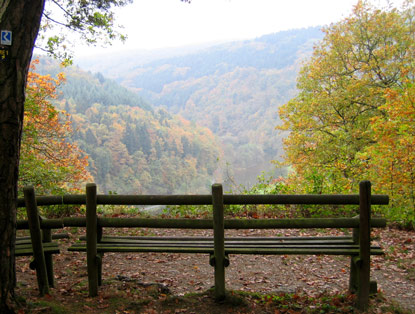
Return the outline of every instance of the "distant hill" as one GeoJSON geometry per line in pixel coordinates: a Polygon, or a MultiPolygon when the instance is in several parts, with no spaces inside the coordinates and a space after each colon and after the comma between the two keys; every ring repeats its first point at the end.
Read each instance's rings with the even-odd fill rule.
{"type": "Polygon", "coordinates": [[[154,109],[140,97],[114,81],[106,79],[101,73],[94,74],[83,71],[79,67],[60,68],[57,62],[47,58],[42,58],[36,72],[54,75],[61,71],[65,72],[67,81],[60,89],[61,95],[54,103],[57,107],[70,113],[75,132],[72,139],[89,155],[89,170],[101,191],[106,192],[112,191],[118,193],[141,193],[162,194],[195,192],[200,193],[207,192],[214,179],[214,173],[218,167],[218,159],[221,155],[220,146],[211,131],[172,114],[163,109],[154,109]]]}
{"type": "MultiPolygon", "coordinates": [[[[111,72],[104,66],[101,70],[110,75],[121,84],[136,92],[154,106],[163,108],[174,114],[179,114],[185,118],[208,128],[220,138],[224,152],[222,167],[228,164],[227,173],[234,177],[238,183],[249,184],[254,182],[262,170],[267,171],[273,168],[270,162],[283,154],[281,140],[284,135],[277,133],[274,128],[279,122],[277,111],[279,106],[286,102],[296,94],[296,77],[302,61],[311,54],[314,44],[324,36],[319,27],[278,32],[251,40],[239,41],[207,47],[199,50],[181,54],[177,52],[171,57],[155,56],[146,62],[132,54],[128,58],[111,56],[112,66],[119,64],[116,72],[111,72]],[[128,63],[128,68],[121,67],[122,59],[128,63]]],[[[83,61],[83,67],[89,68],[88,63],[83,61]]]]}

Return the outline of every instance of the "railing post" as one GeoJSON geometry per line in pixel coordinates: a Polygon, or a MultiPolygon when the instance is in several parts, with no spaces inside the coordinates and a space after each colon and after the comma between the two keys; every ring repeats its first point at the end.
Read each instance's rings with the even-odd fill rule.
{"type": "Polygon", "coordinates": [[[46,294],[49,294],[49,288],[47,271],[43,247],[42,240],[39,217],[38,213],[36,200],[34,188],[32,187],[24,187],[24,196],[27,213],[30,232],[31,238],[32,247],[35,264],[40,295],[43,296],[46,294]]]}
{"type": "Polygon", "coordinates": [[[87,249],[87,266],[88,276],[89,296],[93,297],[98,295],[98,276],[97,245],[97,217],[96,213],[97,205],[97,189],[95,183],[90,183],[86,185],[86,227],[87,249]]]}
{"type": "Polygon", "coordinates": [[[371,206],[371,183],[368,181],[363,181],[359,184],[360,214],[359,243],[360,250],[358,268],[358,306],[359,310],[366,310],[369,304],[370,282],[370,228],[371,206]]]}
{"type": "Polygon", "coordinates": [[[215,297],[217,301],[223,300],[225,297],[225,259],[224,236],[224,216],[223,193],[223,189],[221,184],[213,184],[212,189],[213,220],[214,238],[214,251],[215,285],[215,297]]]}

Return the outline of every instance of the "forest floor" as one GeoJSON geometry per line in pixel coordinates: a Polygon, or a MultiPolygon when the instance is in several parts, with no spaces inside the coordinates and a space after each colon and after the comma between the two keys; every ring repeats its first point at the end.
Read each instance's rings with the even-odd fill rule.
{"type": "MultiPolygon", "coordinates": [[[[226,285],[229,292],[226,302],[216,303],[212,294],[213,278],[213,269],[208,262],[208,256],[195,254],[132,253],[118,254],[107,253],[103,258],[103,284],[99,289],[99,296],[95,298],[88,298],[87,274],[85,253],[68,252],[66,248],[80,236],[83,229],[67,228],[71,238],[60,240],[62,253],[54,256],[56,284],[51,290],[50,294],[39,298],[37,288],[35,272],[29,268],[29,258],[22,257],[16,258],[17,272],[17,283],[16,295],[20,303],[18,313],[272,313],[352,313],[353,309],[354,296],[347,293],[349,270],[349,258],[336,256],[256,256],[246,255],[230,256],[230,265],[226,270],[226,285]]],[[[378,282],[378,295],[370,300],[371,306],[367,313],[415,313],[415,232],[389,229],[374,231],[374,236],[379,237],[378,241],[386,252],[385,256],[372,256],[371,277],[378,282]]],[[[275,231],[265,231],[239,230],[239,235],[259,236],[264,235],[275,235],[275,231]]],[[[140,234],[172,235],[158,229],[150,231],[141,229],[140,234]]],[[[193,235],[195,231],[183,230],[175,230],[174,235],[193,235]]],[[[292,230],[283,234],[305,234],[300,230],[292,230]]],[[[197,233],[209,234],[208,230],[197,233]]]]}

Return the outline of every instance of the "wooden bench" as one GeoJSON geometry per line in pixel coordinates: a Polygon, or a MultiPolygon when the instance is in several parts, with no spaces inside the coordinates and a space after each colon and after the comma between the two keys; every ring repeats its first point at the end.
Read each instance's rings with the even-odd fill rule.
{"type": "Polygon", "coordinates": [[[230,264],[229,255],[248,254],[286,255],[290,254],[303,255],[343,255],[351,257],[349,289],[358,295],[357,306],[362,309],[368,307],[370,287],[376,289],[376,284],[370,281],[370,255],[383,255],[383,251],[379,246],[371,245],[370,228],[382,228],[387,225],[384,219],[371,219],[371,205],[388,205],[388,197],[383,195],[371,195],[371,182],[365,181],[360,184],[360,191],[358,195],[223,195],[222,186],[218,184],[212,185],[212,195],[131,196],[121,195],[96,195],[96,185],[88,184],[86,190],[86,203],[87,207],[86,222],[86,241],[80,241],[69,248],[70,251],[82,251],[87,252],[89,291],[90,296],[97,296],[98,287],[102,282],[102,259],[106,252],[156,252],[179,253],[204,253],[210,255],[210,265],[214,267],[215,297],[219,300],[225,298],[225,268],[230,264]],[[228,204],[284,204],[297,205],[301,204],[332,205],[359,205],[360,216],[349,218],[314,218],[292,219],[224,219],[224,206],[228,204]],[[142,205],[202,205],[211,204],[213,208],[213,219],[171,219],[99,218],[96,213],[97,204],[142,205]],[[239,237],[233,238],[225,237],[225,229],[310,229],[312,228],[353,228],[353,234],[349,236],[295,237],[239,237]],[[108,236],[103,233],[103,228],[145,228],[154,228],[213,229],[213,237],[148,237],[126,236],[108,236]]]}
{"type": "Polygon", "coordinates": [[[33,187],[28,187],[23,190],[25,198],[19,202],[21,207],[25,204],[28,220],[17,220],[17,230],[30,230],[30,236],[17,237],[15,244],[15,256],[33,256],[33,260],[30,264],[30,268],[36,271],[39,290],[40,295],[49,294],[49,287],[54,287],[53,254],[58,254],[60,251],[58,244],[54,239],[68,238],[67,234],[52,234],[51,229],[63,228],[63,220],[59,219],[45,219],[39,215],[36,202],[35,192],[33,187]]]}

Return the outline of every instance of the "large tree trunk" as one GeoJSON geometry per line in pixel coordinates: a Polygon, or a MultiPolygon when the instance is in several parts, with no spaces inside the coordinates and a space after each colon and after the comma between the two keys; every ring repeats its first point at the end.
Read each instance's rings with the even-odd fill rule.
{"type": "Polygon", "coordinates": [[[35,41],[38,33],[45,0],[0,0],[0,30],[12,31],[12,46],[2,46],[4,59],[0,56],[0,266],[0,292],[1,296],[0,313],[12,312],[10,301],[14,293],[15,279],[14,245],[15,241],[17,192],[19,156],[23,120],[26,80],[35,41]]]}

